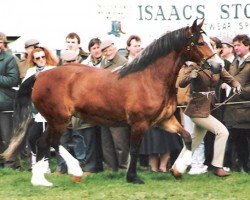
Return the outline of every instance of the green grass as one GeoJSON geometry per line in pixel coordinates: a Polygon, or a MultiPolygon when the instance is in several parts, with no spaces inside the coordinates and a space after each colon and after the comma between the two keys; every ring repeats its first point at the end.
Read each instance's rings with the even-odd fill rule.
{"type": "Polygon", "coordinates": [[[40,187],[33,187],[30,182],[31,177],[31,173],[27,171],[16,171],[9,169],[0,169],[0,200],[12,200],[16,199],[21,200],[41,200],[39,199],[47,200],[77,200],[81,199],[94,200],[98,199],[113,200],[159,200],[163,199],[186,200],[202,200],[206,199],[217,200],[245,200],[250,199],[250,178],[249,174],[243,172],[239,173],[233,173],[228,177],[222,178],[214,176],[211,172],[197,176],[191,176],[186,173],[181,181],[177,181],[168,173],[153,173],[148,170],[144,170],[138,169],[138,174],[146,183],[142,185],[136,185],[127,183],[125,180],[126,171],[113,172],[105,171],[101,173],[93,174],[83,177],[82,183],[73,183],[68,175],[61,175],[56,177],[52,174],[46,175],[47,179],[54,184],[52,188],[40,187]]]}

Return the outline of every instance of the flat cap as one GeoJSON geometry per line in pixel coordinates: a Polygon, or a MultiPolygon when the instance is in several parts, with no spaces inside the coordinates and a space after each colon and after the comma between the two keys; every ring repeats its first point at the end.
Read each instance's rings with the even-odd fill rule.
{"type": "Polygon", "coordinates": [[[226,44],[231,46],[234,47],[233,45],[233,41],[232,38],[226,36],[222,38],[221,41],[222,44],[226,44]]]}
{"type": "Polygon", "coordinates": [[[69,62],[77,60],[78,54],[76,51],[72,50],[65,50],[61,55],[61,59],[64,61],[69,62]]]}
{"type": "Polygon", "coordinates": [[[35,39],[29,39],[31,40],[27,40],[25,43],[25,48],[27,48],[31,46],[38,46],[39,45],[39,41],[35,39]]]}
{"type": "Polygon", "coordinates": [[[102,42],[100,46],[102,52],[104,50],[113,44],[115,43],[111,40],[106,40],[102,42]]]}
{"type": "Polygon", "coordinates": [[[1,32],[0,33],[0,40],[3,42],[7,42],[7,38],[5,34],[1,32]]]}

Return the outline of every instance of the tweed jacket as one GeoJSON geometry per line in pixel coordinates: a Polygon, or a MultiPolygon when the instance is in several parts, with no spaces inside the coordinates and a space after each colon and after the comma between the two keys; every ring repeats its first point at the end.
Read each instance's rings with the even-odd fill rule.
{"type": "MultiPolygon", "coordinates": [[[[248,56],[242,64],[238,67],[237,66],[237,61],[235,60],[231,65],[229,71],[230,74],[241,84],[242,88],[242,92],[241,94],[236,96],[229,101],[235,102],[250,101],[250,56],[248,56]]],[[[226,106],[224,114],[224,121],[229,128],[243,128],[250,129],[250,103],[245,103],[247,104],[239,104],[226,106]]]]}
{"type": "Polygon", "coordinates": [[[117,53],[113,59],[109,61],[105,58],[101,61],[101,68],[103,68],[113,70],[117,68],[118,67],[125,65],[127,63],[127,59],[123,56],[118,53],[117,53]]]}
{"type": "Polygon", "coordinates": [[[187,66],[183,66],[180,70],[176,81],[177,95],[177,101],[178,105],[187,105],[190,100],[190,88],[191,87],[187,86],[183,88],[179,87],[179,85],[180,81],[184,78],[187,72],[188,69],[189,71],[189,67],[187,66]]]}
{"type": "Polygon", "coordinates": [[[228,84],[233,87],[237,87],[240,83],[234,79],[223,67],[222,71],[218,74],[212,74],[210,70],[205,69],[198,72],[198,74],[197,78],[191,78],[190,76],[190,72],[194,69],[199,69],[199,67],[197,66],[190,66],[189,69],[182,80],[180,81],[179,86],[181,87],[185,87],[190,84],[190,94],[191,98],[184,113],[190,117],[193,118],[205,118],[209,116],[211,112],[211,109],[215,102],[215,86],[220,82],[218,81],[222,80],[228,84]]]}

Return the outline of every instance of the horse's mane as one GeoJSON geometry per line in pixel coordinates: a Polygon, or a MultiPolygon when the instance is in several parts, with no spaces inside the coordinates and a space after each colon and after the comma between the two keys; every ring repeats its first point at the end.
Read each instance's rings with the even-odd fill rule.
{"type": "Polygon", "coordinates": [[[171,32],[169,32],[162,36],[158,39],[154,41],[142,51],[140,56],[136,58],[130,63],[122,68],[119,72],[119,77],[121,78],[131,73],[143,70],[144,69],[149,65],[159,58],[164,56],[168,54],[173,50],[179,50],[186,44],[188,40],[186,31],[187,27],[185,27],[171,32]]]}

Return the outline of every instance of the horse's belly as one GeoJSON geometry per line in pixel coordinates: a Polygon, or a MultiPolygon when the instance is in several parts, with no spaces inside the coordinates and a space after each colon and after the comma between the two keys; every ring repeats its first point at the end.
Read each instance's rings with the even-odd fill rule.
{"type": "Polygon", "coordinates": [[[87,122],[88,122],[92,124],[107,126],[117,127],[120,126],[126,126],[128,124],[127,121],[123,120],[113,119],[115,118],[110,118],[102,116],[92,115],[80,114],[80,118],[87,122]]]}

